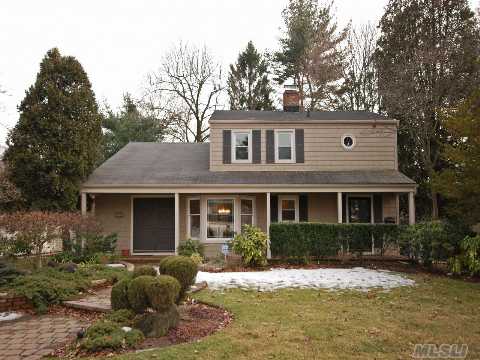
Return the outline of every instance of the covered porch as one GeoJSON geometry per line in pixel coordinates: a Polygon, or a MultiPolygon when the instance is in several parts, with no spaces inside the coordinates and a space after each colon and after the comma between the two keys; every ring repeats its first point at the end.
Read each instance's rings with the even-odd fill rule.
{"type": "Polygon", "coordinates": [[[221,246],[230,240],[246,224],[256,225],[268,234],[272,222],[365,223],[399,223],[400,217],[399,196],[408,195],[408,222],[412,225],[415,221],[415,186],[404,186],[364,186],[349,187],[345,186],[329,187],[279,187],[271,186],[267,188],[237,187],[180,188],[176,189],[115,189],[109,188],[84,190],[81,195],[82,214],[90,213],[98,218],[102,224],[106,233],[118,233],[118,250],[131,255],[161,255],[175,254],[180,243],[190,238],[198,240],[204,244],[206,257],[216,257],[220,252],[221,246]]]}

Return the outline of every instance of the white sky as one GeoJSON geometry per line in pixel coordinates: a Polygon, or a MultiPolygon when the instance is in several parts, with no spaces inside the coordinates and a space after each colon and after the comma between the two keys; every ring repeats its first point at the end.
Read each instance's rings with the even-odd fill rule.
{"type": "MultiPolygon", "coordinates": [[[[95,0],[70,1],[62,0],[0,0],[0,85],[8,91],[8,96],[0,95],[0,145],[4,144],[8,128],[13,127],[18,118],[17,107],[24,96],[26,90],[34,81],[39,68],[39,63],[49,48],[58,47],[63,55],[73,55],[79,60],[88,74],[99,103],[105,101],[115,108],[121,103],[122,94],[127,91],[135,95],[139,94],[146,74],[158,68],[162,54],[180,40],[200,46],[206,45],[224,68],[236,60],[238,54],[251,39],[258,49],[276,49],[282,23],[281,12],[288,0],[95,0]]],[[[336,0],[335,5],[339,25],[345,25],[351,20],[356,25],[368,22],[378,23],[387,0],[336,0]]]]}

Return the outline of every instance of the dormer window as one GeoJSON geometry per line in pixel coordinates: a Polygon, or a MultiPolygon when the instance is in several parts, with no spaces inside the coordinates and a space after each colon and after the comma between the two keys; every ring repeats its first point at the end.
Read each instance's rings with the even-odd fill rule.
{"type": "Polygon", "coordinates": [[[240,130],[236,131],[232,131],[232,163],[252,163],[252,150],[251,131],[247,130],[240,130]]]}
{"type": "Polygon", "coordinates": [[[295,162],[295,130],[275,130],[275,162],[282,163],[290,163],[295,162]]]}

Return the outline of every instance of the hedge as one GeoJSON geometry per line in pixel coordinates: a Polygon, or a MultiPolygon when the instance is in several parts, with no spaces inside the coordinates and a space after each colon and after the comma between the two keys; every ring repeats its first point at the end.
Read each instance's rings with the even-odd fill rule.
{"type": "Polygon", "coordinates": [[[399,238],[403,229],[402,227],[394,224],[334,224],[312,223],[276,223],[270,225],[270,245],[272,256],[285,258],[326,257],[347,253],[353,253],[371,251],[372,247],[372,239],[374,240],[375,248],[381,248],[383,253],[384,249],[393,244],[398,245],[399,238]]]}

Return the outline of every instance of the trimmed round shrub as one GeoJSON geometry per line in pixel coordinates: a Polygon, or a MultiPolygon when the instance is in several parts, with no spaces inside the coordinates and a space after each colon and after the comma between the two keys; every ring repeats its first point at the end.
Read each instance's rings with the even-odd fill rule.
{"type": "Polygon", "coordinates": [[[131,281],[130,279],[124,279],[119,281],[112,287],[111,296],[111,306],[113,310],[128,309],[130,308],[130,304],[128,298],[128,289],[130,285],[131,281]]]}
{"type": "Polygon", "coordinates": [[[154,267],[152,266],[146,265],[142,265],[144,266],[139,266],[134,268],[133,274],[133,278],[146,275],[151,276],[157,276],[158,274],[154,267]]]}
{"type": "Polygon", "coordinates": [[[167,311],[175,302],[178,298],[180,291],[181,286],[177,279],[171,276],[165,275],[161,275],[157,277],[156,276],[155,280],[148,284],[145,290],[148,298],[150,307],[159,312],[167,311]]]}
{"type": "Polygon", "coordinates": [[[160,274],[165,275],[169,275],[177,279],[181,286],[180,292],[176,302],[178,303],[184,299],[186,293],[190,286],[194,284],[195,280],[198,270],[198,268],[194,261],[188,257],[182,256],[172,256],[164,259],[160,262],[159,266],[160,274]]]}
{"type": "Polygon", "coordinates": [[[143,313],[148,308],[149,304],[148,298],[146,293],[146,289],[156,278],[152,276],[144,275],[136,278],[132,280],[128,288],[127,294],[130,307],[134,312],[139,313],[143,313]]]}
{"type": "Polygon", "coordinates": [[[132,348],[139,344],[144,338],[143,334],[140,330],[133,329],[128,332],[123,331],[120,325],[109,321],[100,321],[87,328],[85,340],[81,344],[82,348],[90,352],[96,352],[105,349],[113,349],[113,350],[122,348],[126,345],[127,347],[132,348]]]}

